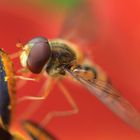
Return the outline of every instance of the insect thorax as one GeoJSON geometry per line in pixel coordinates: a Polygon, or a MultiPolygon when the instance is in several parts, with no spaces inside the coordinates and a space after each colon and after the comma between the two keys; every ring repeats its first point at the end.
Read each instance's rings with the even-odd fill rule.
{"type": "Polygon", "coordinates": [[[65,75],[64,67],[65,68],[67,66],[73,65],[76,61],[76,56],[75,52],[71,49],[70,45],[72,44],[70,43],[69,42],[57,39],[58,40],[52,40],[49,42],[51,47],[52,53],[51,60],[50,58],[49,64],[47,64],[46,70],[49,75],[54,76],[61,75],[65,75]]]}

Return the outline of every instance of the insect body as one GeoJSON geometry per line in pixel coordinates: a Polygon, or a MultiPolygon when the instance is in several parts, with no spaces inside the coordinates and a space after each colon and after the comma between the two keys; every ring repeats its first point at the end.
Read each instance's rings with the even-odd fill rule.
{"type": "MultiPolygon", "coordinates": [[[[42,37],[36,37],[30,41],[24,46],[23,47],[23,52],[22,52],[20,57],[22,66],[28,69],[32,72],[34,73],[47,72],[48,75],[53,77],[56,78],[69,75],[76,79],[83,85],[94,95],[113,111],[114,113],[126,122],[131,125],[138,129],[140,129],[140,116],[139,114],[126,99],[123,98],[119,92],[115,89],[113,87],[110,82],[108,77],[107,76],[97,65],[89,64],[85,63],[85,59],[83,57],[82,53],[76,49],[73,48],[74,45],[64,40],[52,40],[48,41],[46,38],[42,37]]],[[[70,103],[76,108],[76,106],[70,99],[70,103]]]]}
{"type": "Polygon", "coordinates": [[[37,37],[28,42],[28,44],[23,47],[23,51],[20,57],[21,59],[21,63],[23,67],[28,67],[29,70],[34,73],[40,73],[41,71],[45,69],[45,70],[48,74],[52,76],[61,75],[65,75],[64,69],[64,65],[65,66],[71,63],[74,63],[76,59],[76,55],[73,50],[72,50],[67,46],[70,44],[64,42],[63,40],[54,40],[49,43],[47,39],[42,37],[37,37]],[[40,60],[37,58],[41,56],[40,60]]]}
{"type": "Polygon", "coordinates": [[[15,86],[14,71],[12,62],[8,56],[4,51],[0,50],[0,113],[1,125],[5,128],[7,129],[9,125],[10,121],[11,120],[15,104],[15,86]]]}

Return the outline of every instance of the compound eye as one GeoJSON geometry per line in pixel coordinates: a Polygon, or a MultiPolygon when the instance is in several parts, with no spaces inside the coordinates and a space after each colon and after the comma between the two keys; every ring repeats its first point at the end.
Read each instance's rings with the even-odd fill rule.
{"type": "Polygon", "coordinates": [[[32,47],[29,54],[27,61],[27,66],[30,71],[37,74],[40,73],[44,66],[49,60],[51,56],[51,49],[49,43],[47,39],[43,37],[36,37],[29,41],[27,45],[31,45],[32,47]]]}

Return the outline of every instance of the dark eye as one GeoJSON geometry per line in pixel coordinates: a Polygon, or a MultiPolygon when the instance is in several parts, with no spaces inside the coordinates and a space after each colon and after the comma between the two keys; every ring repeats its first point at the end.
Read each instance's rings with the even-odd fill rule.
{"type": "Polygon", "coordinates": [[[36,37],[29,41],[27,45],[31,45],[32,47],[29,54],[27,61],[27,66],[30,71],[34,73],[40,73],[45,64],[47,63],[51,55],[51,49],[49,43],[47,39],[43,37],[36,37]]]}

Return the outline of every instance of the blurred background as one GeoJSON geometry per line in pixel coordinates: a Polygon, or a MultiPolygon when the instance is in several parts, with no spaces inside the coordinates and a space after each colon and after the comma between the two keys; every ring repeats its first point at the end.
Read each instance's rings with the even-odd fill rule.
{"type": "MultiPolygon", "coordinates": [[[[137,0],[133,1],[107,0],[32,0],[15,0],[10,2],[6,0],[0,0],[0,42],[1,46],[8,54],[12,54],[20,50],[15,46],[18,41],[25,43],[33,37],[40,36],[44,36],[50,39],[59,37],[64,38],[70,36],[71,41],[76,42],[89,60],[93,60],[104,69],[109,76],[116,88],[120,90],[123,95],[129,100],[136,109],[140,111],[140,90],[139,86],[140,80],[140,61],[139,63],[140,55],[140,2],[137,0]]],[[[83,87],[68,81],[64,79],[63,84],[67,87],[79,108],[79,113],[76,115],[65,117],[54,118],[45,128],[51,132],[54,136],[60,140],[94,140],[92,139],[101,140],[112,140],[116,139],[123,140],[136,140],[140,139],[140,134],[135,130],[126,124],[117,117],[107,108],[93,96],[83,87]]],[[[69,110],[71,107],[59,89],[57,84],[47,99],[43,101],[36,101],[38,105],[41,102],[41,106],[31,115],[27,118],[34,121],[39,124],[47,113],[54,110],[69,110]]],[[[16,105],[16,107],[14,120],[12,120],[11,129],[22,131],[21,129],[20,122],[26,118],[26,114],[29,107],[34,101],[26,101],[16,105]]],[[[24,87],[17,91],[17,99],[26,95],[38,95],[42,85],[46,79],[43,79],[39,82],[28,82],[24,87]]],[[[15,72],[16,71],[21,68],[19,61],[19,59],[14,59],[15,72]]]]}

